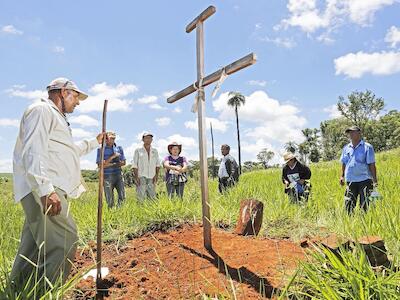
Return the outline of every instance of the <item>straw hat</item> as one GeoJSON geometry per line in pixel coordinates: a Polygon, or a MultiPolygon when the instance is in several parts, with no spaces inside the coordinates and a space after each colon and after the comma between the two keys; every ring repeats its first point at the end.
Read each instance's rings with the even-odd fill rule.
{"type": "Polygon", "coordinates": [[[176,146],[180,149],[179,150],[178,156],[181,153],[182,149],[182,145],[177,143],[178,142],[172,142],[172,143],[168,145],[168,151],[172,156],[171,149],[176,146]]]}
{"type": "Polygon", "coordinates": [[[293,153],[289,152],[288,152],[283,155],[284,163],[287,164],[290,160],[295,159],[296,159],[296,157],[293,153]]]}

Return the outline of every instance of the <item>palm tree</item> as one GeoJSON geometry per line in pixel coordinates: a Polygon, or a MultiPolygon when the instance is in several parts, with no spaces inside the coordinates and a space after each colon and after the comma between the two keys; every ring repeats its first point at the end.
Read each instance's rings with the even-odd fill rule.
{"type": "Polygon", "coordinates": [[[288,152],[295,153],[297,150],[298,152],[298,146],[294,141],[291,141],[287,142],[284,146],[285,150],[288,152]]]}
{"type": "Polygon", "coordinates": [[[241,152],[240,141],[239,122],[238,111],[238,107],[245,104],[246,98],[245,100],[245,96],[238,92],[229,92],[229,94],[228,105],[234,108],[235,110],[236,121],[237,129],[238,150],[239,168],[239,174],[241,174],[241,152]]]}

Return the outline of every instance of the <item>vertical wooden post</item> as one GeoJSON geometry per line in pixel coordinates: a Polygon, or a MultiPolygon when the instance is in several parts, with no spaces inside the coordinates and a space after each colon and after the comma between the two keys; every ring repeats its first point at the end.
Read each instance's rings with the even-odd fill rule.
{"type": "Polygon", "coordinates": [[[212,177],[214,180],[216,176],[215,175],[215,161],[214,144],[214,140],[213,133],[212,122],[210,122],[211,139],[212,145],[212,177]]]}
{"type": "MultiPolygon", "coordinates": [[[[200,161],[200,175],[201,189],[203,214],[203,228],[204,248],[212,250],[211,235],[210,204],[208,194],[208,171],[206,139],[205,109],[205,95],[203,86],[199,86],[198,93],[197,109],[198,111],[199,147],[200,161]]],[[[198,22],[196,28],[196,41],[197,63],[197,80],[201,83],[204,76],[204,41],[203,22],[198,22]]]]}
{"type": "Polygon", "coordinates": [[[98,203],[97,226],[97,241],[96,264],[97,268],[96,283],[96,299],[102,300],[104,294],[100,291],[99,291],[102,279],[101,271],[102,261],[102,218],[103,196],[104,172],[104,154],[106,135],[106,117],[108,100],[105,100],[104,103],[102,119],[102,129],[103,137],[101,147],[100,163],[99,174],[99,178],[98,203]]]}

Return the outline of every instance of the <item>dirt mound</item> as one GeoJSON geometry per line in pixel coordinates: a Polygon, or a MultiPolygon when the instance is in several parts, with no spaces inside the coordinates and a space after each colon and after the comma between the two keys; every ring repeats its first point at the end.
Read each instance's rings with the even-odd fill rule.
{"type": "MultiPolygon", "coordinates": [[[[203,248],[202,231],[201,226],[191,226],[187,225],[174,231],[168,232],[159,232],[128,241],[123,247],[118,248],[115,244],[104,246],[103,255],[104,261],[103,265],[109,267],[110,273],[106,278],[111,285],[108,289],[109,298],[116,299],[192,299],[204,294],[211,296],[223,295],[230,299],[233,294],[239,299],[259,299],[263,297],[270,297],[283,287],[296,267],[299,260],[304,258],[303,248],[287,240],[258,239],[240,236],[221,230],[213,229],[213,251],[208,251],[203,248]]],[[[75,299],[89,299],[95,295],[93,281],[87,279],[80,282],[74,295],[75,299]]],[[[87,249],[78,254],[76,258],[76,264],[81,267],[87,267],[93,265],[95,248],[93,244],[91,249],[87,249]]]]}

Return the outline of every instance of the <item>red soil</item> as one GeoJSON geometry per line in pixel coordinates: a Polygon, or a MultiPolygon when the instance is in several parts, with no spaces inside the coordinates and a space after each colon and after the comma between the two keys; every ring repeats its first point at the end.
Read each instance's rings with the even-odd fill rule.
{"type": "MultiPolygon", "coordinates": [[[[264,297],[270,298],[283,288],[288,279],[295,269],[299,260],[304,259],[304,251],[299,245],[287,240],[262,239],[251,237],[245,237],[217,229],[212,229],[213,251],[208,251],[203,248],[202,229],[200,225],[192,226],[186,225],[176,230],[168,232],[158,232],[128,241],[125,245],[119,248],[114,244],[104,246],[103,255],[103,266],[109,267],[111,273],[106,277],[105,286],[108,290],[109,299],[195,299],[204,294],[211,296],[221,295],[231,299],[235,293],[237,299],[260,299],[264,297]]],[[[87,279],[80,282],[74,295],[74,299],[89,299],[95,296],[93,279],[87,279]]],[[[93,263],[94,245],[91,249],[85,249],[76,256],[76,265],[80,268],[90,267],[93,263]]]]}

